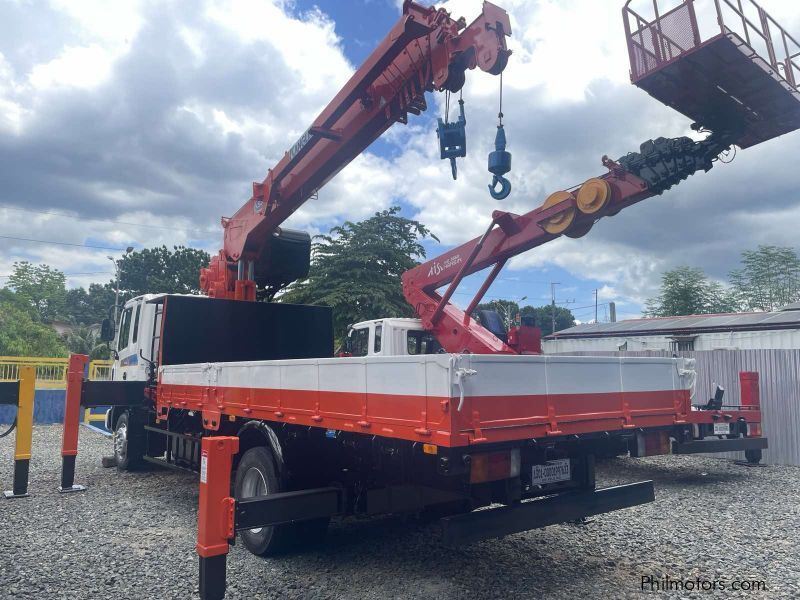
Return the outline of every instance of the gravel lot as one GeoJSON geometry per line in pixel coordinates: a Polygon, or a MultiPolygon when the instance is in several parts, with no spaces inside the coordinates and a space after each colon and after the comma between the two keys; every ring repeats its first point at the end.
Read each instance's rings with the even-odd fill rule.
{"type": "MultiPolygon", "coordinates": [[[[601,516],[586,525],[560,525],[452,550],[437,543],[433,526],[423,526],[413,519],[394,518],[333,522],[326,544],[313,552],[266,560],[252,556],[237,544],[228,558],[228,598],[511,598],[640,597],[641,577],[724,581],[726,592],[669,592],[658,596],[674,598],[742,597],[800,598],[800,467],[749,468],[718,459],[691,457],[661,457],[642,460],[618,459],[598,464],[598,477],[602,486],[651,478],[657,483],[655,503],[601,516]],[[767,592],[729,592],[732,580],[764,580],[767,592]]],[[[76,482],[89,485],[87,493],[58,495],[60,427],[38,426],[35,431],[29,499],[0,501],[0,598],[197,598],[197,559],[195,553],[197,482],[191,475],[162,470],[124,475],[100,466],[100,457],[111,450],[109,439],[82,428],[76,482]]],[[[0,440],[0,483],[9,490],[12,478],[13,436],[0,440]]]]}

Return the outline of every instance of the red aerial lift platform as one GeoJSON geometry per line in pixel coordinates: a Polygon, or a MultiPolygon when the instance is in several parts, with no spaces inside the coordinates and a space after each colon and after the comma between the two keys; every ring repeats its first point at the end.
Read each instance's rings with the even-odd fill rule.
{"type": "Polygon", "coordinates": [[[631,67],[632,82],[655,98],[692,119],[696,127],[729,134],[731,141],[743,149],[797,129],[800,125],[800,44],[753,0],[713,0],[691,0],[686,0],[663,13],[660,9],[675,2],[652,1],[653,16],[648,20],[633,9],[629,0],[623,10],[631,67]],[[700,26],[709,26],[714,14],[718,23],[713,35],[703,39],[700,26]]]}

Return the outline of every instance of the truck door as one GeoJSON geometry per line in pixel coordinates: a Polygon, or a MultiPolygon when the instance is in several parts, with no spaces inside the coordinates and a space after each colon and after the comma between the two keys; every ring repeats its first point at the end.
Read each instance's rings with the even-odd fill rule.
{"type": "Polygon", "coordinates": [[[122,314],[116,348],[118,354],[117,369],[114,375],[114,379],[133,380],[146,380],[146,375],[139,354],[139,331],[142,314],[142,300],[126,307],[122,314]]]}

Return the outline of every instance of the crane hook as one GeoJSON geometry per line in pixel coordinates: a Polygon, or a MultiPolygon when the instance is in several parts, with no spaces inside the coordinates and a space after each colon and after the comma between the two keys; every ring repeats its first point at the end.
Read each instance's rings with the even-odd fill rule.
{"type": "Polygon", "coordinates": [[[511,193],[511,183],[506,178],[501,175],[493,175],[492,183],[488,186],[491,196],[496,200],[503,200],[511,193]],[[501,186],[499,191],[495,189],[498,184],[501,186]]]}
{"type": "Polygon", "coordinates": [[[491,152],[488,157],[488,169],[493,175],[492,183],[488,186],[492,198],[499,200],[505,199],[511,193],[511,183],[503,176],[511,170],[511,154],[505,150],[506,144],[506,138],[504,128],[501,123],[497,128],[497,132],[495,142],[495,151],[491,152]],[[499,183],[501,187],[498,192],[495,188],[499,183]]]}

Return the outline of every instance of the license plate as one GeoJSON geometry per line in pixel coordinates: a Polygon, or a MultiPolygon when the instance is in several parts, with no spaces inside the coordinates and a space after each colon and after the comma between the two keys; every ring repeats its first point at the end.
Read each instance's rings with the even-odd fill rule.
{"type": "Polygon", "coordinates": [[[730,423],[713,423],[713,431],[714,435],[726,435],[730,434],[730,423]]]}
{"type": "Polygon", "coordinates": [[[534,485],[540,485],[570,480],[571,478],[571,467],[569,459],[560,459],[551,461],[544,464],[533,465],[531,483],[534,485]]]}

